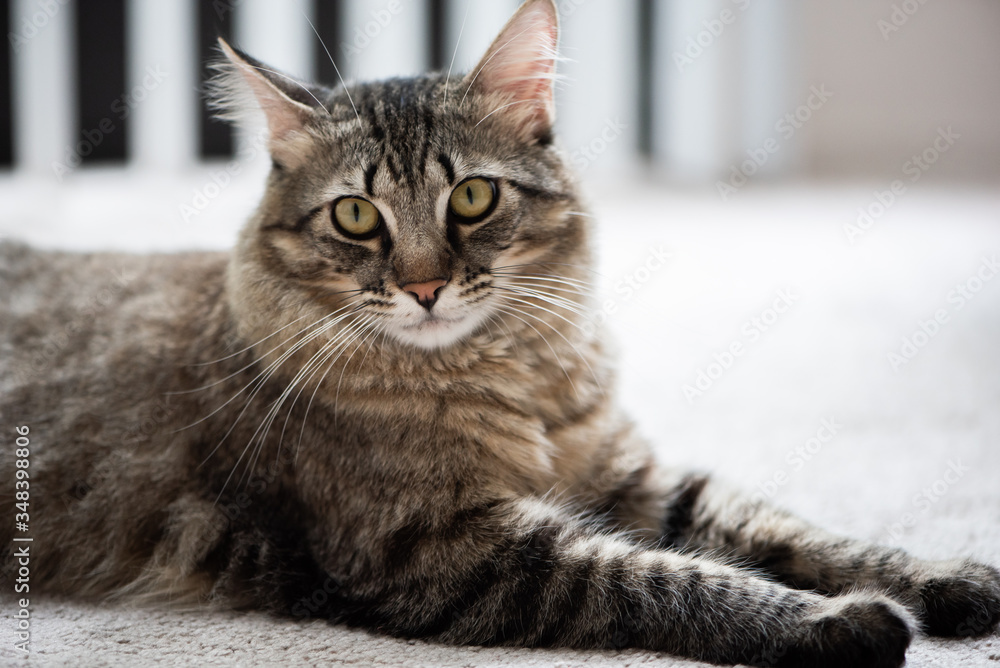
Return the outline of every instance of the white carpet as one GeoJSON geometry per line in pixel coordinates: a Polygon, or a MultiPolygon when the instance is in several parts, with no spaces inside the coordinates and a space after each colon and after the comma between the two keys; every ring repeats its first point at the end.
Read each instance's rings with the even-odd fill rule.
{"type": "MultiPolygon", "coordinates": [[[[597,280],[612,301],[608,320],[619,341],[622,363],[621,398],[668,460],[715,471],[831,529],[867,539],[897,544],[929,559],[968,555],[1000,566],[1000,277],[976,283],[985,259],[1000,258],[1000,195],[976,190],[914,190],[903,197],[852,246],[842,227],[873,201],[873,187],[740,192],[725,205],[713,194],[658,194],[652,189],[619,189],[596,193],[602,260],[597,280]],[[941,310],[946,321],[909,362],[894,370],[887,358],[941,310]],[[684,385],[696,386],[700,370],[717,377],[700,397],[685,398],[684,385]],[[711,364],[736,342],[744,351],[724,369],[711,364]],[[651,249],[672,254],[664,266],[646,271],[651,249]],[[782,292],[793,305],[781,314],[768,312],[782,292]],[[959,308],[956,285],[980,290],[959,308]],[[825,420],[837,433],[825,442],[814,440],[825,420]],[[638,287],[631,296],[614,286],[628,275],[638,287]]],[[[582,652],[455,648],[393,640],[314,622],[278,620],[252,614],[155,612],[33,598],[30,665],[165,665],[564,666],[698,666],[648,652],[582,652]]],[[[51,247],[153,249],[227,246],[241,217],[252,208],[259,181],[249,176],[213,197],[201,213],[185,223],[178,208],[209,182],[205,173],[151,187],[131,176],[112,173],[80,176],[60,187],[22,179],[0,181],[0,236],[13,236],[51,247]]],[[[909,653],[910,667],[1000,666],[1000,636],[970,641],[917,640],[909,653]]],[[[0,619],[0,664],[25,661],[13,651],[13,621],[0,619]]]]}

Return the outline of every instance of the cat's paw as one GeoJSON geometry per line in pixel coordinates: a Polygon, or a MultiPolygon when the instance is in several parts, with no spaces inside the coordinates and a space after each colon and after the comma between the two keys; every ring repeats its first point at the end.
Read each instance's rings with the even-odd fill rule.
{"type": "Polygon", "coordinates": [[[939,564],[917,585],[921,608],[918,615],[927,634],[946,637],[983,635],[995,628],[1000,620],[1000,570],[970,560],[958,563],[939,564]]]}
{"type": "Polygon", "coordinates": [[[840,668],[848,666],[855,668],[897,668],[905,663],[905,654],[916,629],[916,620],[903,606],[882,595],[858,593],[840,596],[827,600],[818,611],[807,616],[794,634],[794,638],[774,663],[760,664],[781,667],[840,668]]]}

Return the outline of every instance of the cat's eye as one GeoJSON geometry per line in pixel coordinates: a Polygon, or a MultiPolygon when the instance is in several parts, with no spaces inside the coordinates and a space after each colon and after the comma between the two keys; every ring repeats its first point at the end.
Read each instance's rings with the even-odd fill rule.
{"type": "Polygon", "coordinates": [[[373,237],[379,230],[381,219],[378,209],[371,203],[363,199],[351,197],[345,197],[336,201],[333,206],[333,219],[336,226],[346,237],[354,239],[365,239],[373,237]]]}
{"type": "Polygon", "coordinates": [[[477,177],[464,181],[456,187],[450,198],[450,210],[462,223],[472,223],[481,221],[491,213],[496,203],[497,196],[495,183],[491,180],[477,177]]]}

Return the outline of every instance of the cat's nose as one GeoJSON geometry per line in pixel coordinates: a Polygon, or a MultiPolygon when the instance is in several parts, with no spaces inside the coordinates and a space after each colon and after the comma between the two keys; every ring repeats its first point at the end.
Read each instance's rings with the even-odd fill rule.
{"type": "Polygon", "coordinates": [[[419,283],[411,283],[401,286],[402,290],[410,294],[416,299],[418,303],[429,311],[432,309],[438,298],[438,294],[443,287],[447,285],[448,281],[444,279],[437,279],[419,283]]]}

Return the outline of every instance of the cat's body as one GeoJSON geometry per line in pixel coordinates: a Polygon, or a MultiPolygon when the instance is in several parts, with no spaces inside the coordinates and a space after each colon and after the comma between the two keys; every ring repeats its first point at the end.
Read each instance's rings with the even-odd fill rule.
{"type": "MultiPolygon", "coordinates": [[[[834,537],[697,475],[661,468],[614,402],[614,373],[587,319],[588,217],[550,134],[555,16],[551,0],[529,0],[469,78],[436,75],[328,91],[287,81],[232,51],[229,85],[241,76],[267,113],[275,164],[263,203],[233,253],[143,257],[39,253],[14,244],[0,247],[1,318],[0,423],[31,427],[31,529],[36,552],[31,590],[257,607],[285,614],[319,616],[392,633],[462,643],[648,647],[715,661],[762,665],[897,666],[918,623],[940,636],[983,633],[1000,618],[1000,575],[970,562],[926,563],[898,551],[834,537]]],[[[0,525],[0,548],[8,564],[13,527],[0,525]]],[[[14,459],[3,452],[0,477],[13,480],[14,459]]],[[[0,503],[10,508],[12,489],[4,487],[0,503]]]]}

